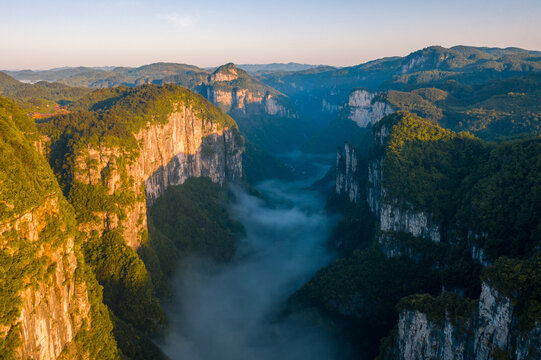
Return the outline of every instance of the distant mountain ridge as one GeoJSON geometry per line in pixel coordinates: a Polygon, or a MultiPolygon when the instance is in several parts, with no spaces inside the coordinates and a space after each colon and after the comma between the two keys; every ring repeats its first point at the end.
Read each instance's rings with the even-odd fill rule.
{"type": "Polygon", "coordinates": [[[466,46],[457,46],[450,48],[433,46],[413,52],[405,57],[389,57],[375,60],[354,66],[336,69],[332,68],[311,69],[297,72],[264,74],[259,77],[261,81],[290,97],[298,107],[300,112],[306,116],[316,117],[326,113],[328,117],[324,122],[332,119],[342,104],[346,102],[352,89],[359,87],[375,90],[396,88],[408,85],[417,86],[422,83],[434,83],[455,80],[468,84],[479,83],[492,79],[500,79],[527,73],[541,71],[541,52],[514,48],[481,48],[466,46]]]}
{"type": "Polygon", "coordinates": [[[315,68],[324,67],[327,65],[319,65],[305,64],[290,62],[288,63],[282,63],[260,64],[241,64],[237,65],[237,67],[246,71],[249,73],[267,72],[286,71],[301,71],[315,68]]]}
{"type": "Polygon", "coordinates": [[[36,112],[47,115],[58,105],[51,102],[58,101],[63,105],[71,102],[91,91],[91,88],[111,88],[119,86],[130,88],[145,84],[163,85],[172,83],[182,86],[205,97],[237,120],[244,135],[256,144],[268,150],[283,151],[290,149],[299,142],[299,138],[304,139],[307,126],[300,124],[295,106],[289,98],[231,63],[223,65],[212,72],[192,65],[171,63],[156,63],[134,68],[126,68],[118,67],[110,71],[97,70],[83,67],[51,70],[44,72],[19,72],[14,75],[26,77],[26,82],[45,77],[55,82],[41,81],[31,84],[24,84],[4,73],[0,73],[0,90],[7,96],[19,101],[29,103],[25,108],[29,112],[36,112]],[[48,100],[38,109],[34,109],[32,104],[39,101],[48,100]],[[275,139],[289,139],[283,142],[275,139]],[[81,87],[71,87],[76,85],[81,87]]]}

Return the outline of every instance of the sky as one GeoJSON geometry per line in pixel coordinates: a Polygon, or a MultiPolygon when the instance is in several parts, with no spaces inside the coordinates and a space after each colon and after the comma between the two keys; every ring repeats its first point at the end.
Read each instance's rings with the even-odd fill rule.
{"type": "Polygon", "coordinates": [[[514,46],[541,51],[541,0],[456,0],[452,1],[402,0],[299,0],[221,0],[203,0],[193,1],[175,0],[97,0],[89,1],[67,0],[0,0],[2,19],[0,23],[0,70],[43,69],[66,66],[136,66],[161,61],[193,64],[204,67],[233,62],[240,64],[253,63],[294,62],[340,66],[352,65],[387,56],[403,56],[413,51],[432,45],[450,46],[459,45],[502,47],[514,46]]]}

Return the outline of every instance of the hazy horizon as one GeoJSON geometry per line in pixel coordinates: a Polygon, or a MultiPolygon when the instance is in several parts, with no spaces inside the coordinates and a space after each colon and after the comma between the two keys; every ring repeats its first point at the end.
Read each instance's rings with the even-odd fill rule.
{"type": "Polygon", "coordinates": [[[0,45],[6,55],[0,59],[0,69],[9,70],[34,69],[41,70],[62,67],[86,66],[90,67],[119,66],[134,67],[157,62],[170,62],[191,64],[201,67],[213,67],[229,62],[240,64],[296,63],[338,66],[349,66],[388,56],[403,56],[413,51],[433,45],[451,47],[460,44],[491,47],[518,47],[531,50],[541,50],[541,31],[538,20],[541,16],[541,2],[533,0],[506,1],[502,0],[456,1],[451,9],[442,4],[414,0],[406,3],[395,0],[384,0],[377,3],[347,0],[332,1],[324,0],[290,2],[282,0],[266,3],[238,0],[223,2],[212,0],[196,2],[161,0],[152,2],[144,0],[131,0],[83,2],[69,2],[65,0],[8,2],[1,0],[6,17],[0,25],[0,45]]]}
{"type": "MultiPolygon", "coordinates": [[[[385,58],[406,56],[416,51],[429,47],[437,46],[441,46],[443,45],[429,45],[406,52],[405,54],[385,56],[366,60],[346,65],[323,64],[311,63],[304,63],[292,61],[275,61],[256,63],[241,63],[230,61],[225,61],[218,64],[206,66],[178,61],[157,61],[132,65],[119,64],[115,65],[70,65],[58,66],[47,68],[11,68],[13,69],[4,68],[0,70],[11,71],[45,71],[60,70],[70,68],[82,67],[98,69],[104,69],[111,70],[115,68],[121,67],[136,68],[152,64],[161,63],[171,63],[195,66],[204,69],[216,68],[227,63],[233,63],[238,66],[255,65],[289,64],[295,64],[311,66],[328,66],[340,68],[355,66],[376,60],[385,58]]],[[[514,46],[499,47],[495,46],[480,46],[459,44],[455,45],[442,47],[449,48],[459,46],[493,48],[499,48],[503,49],[508,48],[519,48],[528,51],[537,51],[541,52],[541,49],[522,48],[514,46]]]]}

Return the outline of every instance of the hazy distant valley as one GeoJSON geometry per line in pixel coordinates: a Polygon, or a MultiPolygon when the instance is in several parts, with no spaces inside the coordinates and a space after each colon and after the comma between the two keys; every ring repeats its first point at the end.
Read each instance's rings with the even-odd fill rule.
{"type": "Polygon", "coordinates": [[[0,196],[0,358],[11,359],[376,359],[541,359],[541,51],[458,46],[453,48],[429,47],[402,57],[384,58],[349,67],[299,64],[227,64],[211,69],[176,63],[158,63],[137,67],[70,67],[39,71],[0,71],[0,196]]]}

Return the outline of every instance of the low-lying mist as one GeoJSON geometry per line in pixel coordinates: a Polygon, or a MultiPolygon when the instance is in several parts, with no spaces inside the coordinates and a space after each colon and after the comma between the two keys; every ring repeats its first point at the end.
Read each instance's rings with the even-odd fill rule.
{"type": "Polygon", "coordinates": [[[307,313],[279,316],[289,296],[305,282],[320,268],[332,260],[332,254],[324,247],[333,221],[323,212],[324,200],[317,193],[306,190],[310,180],[298,182],[267,181],[257,187],[270,201],[272,206],[258,198],[249,195],[238,188],[233,188],[236,200],[231,208],[232,214],[245,226],[246,236],[239,243],[236,256],[230,263],[218,265],[206,259],[192,258],[182,266],[173,286],[176,290],[176,299],[167,309],[171,329],[165,340],[164,351],[173,359],[197,360],[290,359],[335,359],[342,358],[343,349],[315,318],[307,313]]]}

